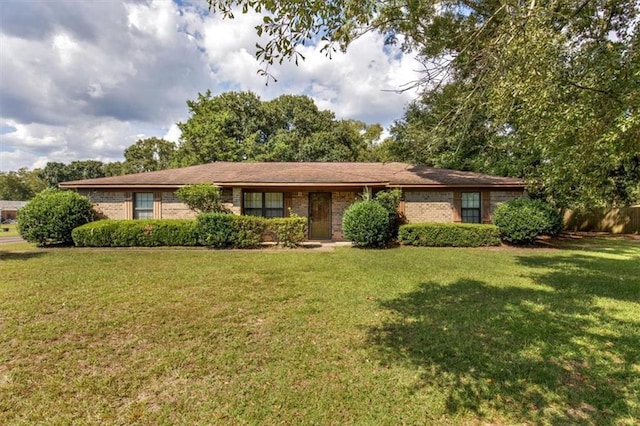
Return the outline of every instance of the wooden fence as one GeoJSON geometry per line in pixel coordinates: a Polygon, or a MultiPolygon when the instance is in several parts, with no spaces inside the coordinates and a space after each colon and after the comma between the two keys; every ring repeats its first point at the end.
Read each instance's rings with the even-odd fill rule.
{"type": "Polygon", "coordinates": [[[570,210],[565,211],[564,216],[564,228],[568,231],[578,231],[607,232],[619,234],[627,234],[640,233],[640,205],[628,208],[606,209],[598,209],[587,212],[577,212],[570,210]]]}

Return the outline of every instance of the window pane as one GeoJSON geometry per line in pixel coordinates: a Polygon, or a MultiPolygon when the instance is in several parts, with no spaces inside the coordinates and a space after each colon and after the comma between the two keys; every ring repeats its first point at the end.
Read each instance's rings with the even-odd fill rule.
{"type": "Polygon", "coordinates": [[[249,215],[269,217],[284,217],[284,193],[278,193],[246,192],[244,195],[244,207],[243,211],[245,215],[249,215]]]}
{"type": "Polygon", "coordinates": [[[269,218],[278,217],[283,217],[284,215],[284,210],[281,208],[277,209],[265,209],[265,217],[269,218]]]}
{"type": "Polygon", "coordinates": [[[135,196],[135,209],[153,209],[153,193],[136,193],[135,196]]]}
{"type": "Polygon", "coordinates": [[[262,208],[256,208],[258,209],[252,208],[246,208],[244,209],[244,213],[245,215],[258,216],[262,216],[262,208]]]}
{"type": "Polygon", "coordinates": [[[134,219],[153,219],[153,205],[154,197],[153,193],[134,193],[134,210],[133,215],[134,219]]]}
{"type": "Polygon", "coordinates": [[[135,218],[136,219],[153,219],[153,211],[145,210],[136,210],[138,211],[134,212],[135,218]]]}
{"type": "Polygon", "coordinates": [[[247,209],[262,208],[262,193],[244,193],[244,202],[245,212],[247,209]]]}
{"type": "Polygon", "coordinates": [[[465,223],[480,223],[480,210],[478,209],[463,209],[462,212],[462,222],[465,223]]]}
{"type": "Polygon", "coordinates": [[[478,192],[473,192],[469,193],[462,193],[462,208],[480,208],[480,193],[478,192]]]}
{"type": "Polygon", "coordinates": [[[279,209],[283,208],[283,193],[265,193],[265,207],[269,209],[271,209],[275,208],[279,209]]]}

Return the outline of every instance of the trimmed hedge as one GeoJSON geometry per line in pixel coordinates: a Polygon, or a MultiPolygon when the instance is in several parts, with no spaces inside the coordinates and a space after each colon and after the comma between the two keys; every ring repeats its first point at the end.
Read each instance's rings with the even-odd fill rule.
{"type": "Polygon", "coordinates": [[[275,218],[267,219],[267,232],[271,234],[275,242],[286,247],[296,247],[298,246],[307,239],[307,220],[305,217],[295,216],[284,218],[275,218]]]}
{"type": "Polygon", "coordinates": [[[168,246],[194,246],[198,243],[195,228],[195,222],[191,220],[168,219],[162,220],[148,219],[150,220],[102,220],[84,225],[76,228],[72,231],[73,240],[76,246],[83,247],[145,247],[168,246]]]}
{"type": "Polygon", "coordinates": [[[306,239],[307,220],[303,217],[277,218],[269,219],[251,216],[241,216],[219,213],[203,213],[195,220],[166,219],[162,220],[102,220],[75,228],[72,232],[73,242],[80,247],[137,247],[174,246],[193,246],[200,245],[218,248],[254,248],[260,246],[265,234],[269,234],[276,243],[288,247],[295,247],[306,239]]]}
{"type": "Polygon", "coordinates": [[[232,217],[232,233],[231,248],[254,248],[259,247],[263,239],[263,235],[267,228],[267,219],[255,216],[248,216],[226,215],[232,217]]]}
{"type": "Polygon", "coordinates": [[[219,213],[201,213],[196,220],[196,232],[198,236],[198,242],[203,245],[218,248],[254,248],[259,246],[264,239],[265,234],[270,236],[276,243],[288,247],[293,247],[298,245],[306,239],[307,221],[304,217],[273,218],[269,219],[255,216],[241,216],[219,213]]]}
{"type": "Polygon", "coordinates": [[[423,223],[421,224],[408,224],[400,226],[399,233],[399,240],[404,245],[439,247],[467,247],[496,246],[500,245],[500,232],[497,226],[491,225],[473,224],[431,223],[423,223]]]}

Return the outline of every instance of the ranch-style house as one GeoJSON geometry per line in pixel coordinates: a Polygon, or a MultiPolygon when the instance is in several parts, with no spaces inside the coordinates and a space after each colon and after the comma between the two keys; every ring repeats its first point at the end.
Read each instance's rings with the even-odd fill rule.
{"type": "Polygon", "coordinates": [[[201,183],[210,183],[220,186],[225,207],[235,214],[281,217],[294,213],[308,218],[308,239],[343,241],[342,220],[344,211],[367,190],[374,192],[386,189],[399,188],[403,195],[400,209],[409,223],[446,222],[490,223],[494,209],[498,204],[525,194],[525,183],[519,179],[413,165],[398,162],[380,163],[317,162],[311,163],[258,162],[214,162],[208,164],[151,172],[60,183],[61,188],[73,189],[91,199],[97,212],[104,217],[113,219],[176,218],[193,218],[196,214],[177,198],[175,191],[182,186],[201,183]]]}

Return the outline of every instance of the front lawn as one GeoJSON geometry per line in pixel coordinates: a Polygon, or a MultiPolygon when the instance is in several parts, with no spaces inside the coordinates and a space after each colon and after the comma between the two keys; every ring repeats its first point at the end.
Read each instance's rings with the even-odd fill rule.
{"type": "Polygon", "coordinates": [[[17,230],[17,225],[15,224],[0,224],[0,238],[5,237],[14,237],[19,236],[19,234],[17,230]]]}
{"type": "Polygon", "coordinates": [[[408,248],[373,251],[339,248],[334,251],[292,250],[218,251],[199,249],[31,249],[26,246],[0,246],[0,424],[433,424],[635,424],[640,415],[640,241],[584,240],[562,249],[446,249],[408,248]]]}

